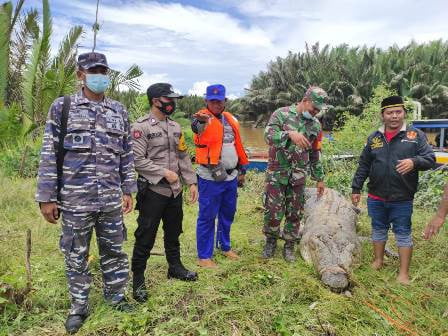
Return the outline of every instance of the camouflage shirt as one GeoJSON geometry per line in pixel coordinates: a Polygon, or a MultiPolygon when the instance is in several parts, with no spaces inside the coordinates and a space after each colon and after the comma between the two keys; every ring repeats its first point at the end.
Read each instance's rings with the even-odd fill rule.
{"type": "Polygon", "coordinates": [[[265,139],[269,147],[269,159],[267,173],[274,176],[279,183],[283,184],[294,183],[294,180],[301,181],[309,169],[313,179],[317,181],[322,181],[324,176],[320,158],[320,143],[322,135],[320,122],[316,118],[308,119],[296,110],[296,104],[290,106],[277,109],[272,115],[265,130],[265,139]],[[295,130],[305,135],[312,145],[311,150],[304,150],[295,145],[289,138],[288,131],[293,131],[295,130]]]}
{"type": "MultiPolygon", "coordinates": [[[[71,97],[71,102],[67,125],[67,133],[64,139],[64,147],[66,151],[64,160],[62,186],[60,198],[62,210],[71,211],[108,211],[121,207],[122,201],[122,194],[129,194],[136,191],[136,185],[133,158],[132,144],[127,110],[120,103],[106,97],[102,102],[89,101],[81,91],[71,97]]],[[[38,176],[38,184],[36,196],[36,202],[57,202],[57,173],[56,160],[58,149],[61,116],[63,107],[64,97],[55,100],[50,109],[44,133],[38,176]]]]}

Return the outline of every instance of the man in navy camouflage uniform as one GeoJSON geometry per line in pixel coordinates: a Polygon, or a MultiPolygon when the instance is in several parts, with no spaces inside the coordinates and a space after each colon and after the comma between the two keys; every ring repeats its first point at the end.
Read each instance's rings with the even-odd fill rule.
{"type": "Polygon", "coordinates": [[[95,228],[100,256],[100,263],[104,281],[104,297],[111,305],[119,310],[131,309],[124,296],[124,292],[128,277],[128,257],[122,250],[122,243],[126,235],[126,231],[123,221],[123,214],[131,211],[132,205],[131,193],[136,191],[136,187],[128,113],[120,103],[105,97],[104,92],[109,84],[107,60],[103,54],[93,52],[79,55],[77,77],[84,83],[81,91],[71,96],[64,147],[65,151],[62,179],[62,187],[58,196],[56,161],[64,98],[57,98],[50,109],[45,129],[38,176],[38,184],[36,199],[40,204],[41,211],[46,220],[56,224],[60,210],[62,214],[62,232],[60,240],[60,247],[65,256],[66,272],[71,300],[71,308],[65,326],[69,333],[77,332],[88,315],[88,297],[91,279],[88,269],[89,247],[93,228],[95,228]]]}
{"type": "Polygon", "coordinates": [[[299,239],[299,228],[303,210],[305,181],[310,169],[312,179],[317,180],[318,195],[322,194],[324,190],[323,179],[324,175],[320,159],[320,151],[322,136],[321,124],[315,116],[319,111],[325,108],[324,100],[327,96],[326,92],[318,87],[310,87],[305,94],[304,98],[298,103],[291,106],[277,109],[272,115],[265,130],[265,139],[269,147],[269,161],[266,173],[266,182],[264,198],[265,211],[263,232],[266,236],[266,244],[263,251],[263,258],[270,258],[274,255],[278,238],[285,240],[283,255],[286,261],[291,262],[295,261],[294,246],[299,239]],[[286,217],[282,233],[280,227],[283,217],[286,217]]]}

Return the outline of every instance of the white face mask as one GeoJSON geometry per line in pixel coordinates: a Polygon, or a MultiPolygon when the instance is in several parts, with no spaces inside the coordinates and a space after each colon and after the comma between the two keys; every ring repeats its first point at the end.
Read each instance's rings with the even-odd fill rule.
{"type": "Polygon", "coordinates": [[[307,119],[313,119],[313,117],[309,111],[305,111],[303,112],[302,113],[303,117],[307,119]]]}

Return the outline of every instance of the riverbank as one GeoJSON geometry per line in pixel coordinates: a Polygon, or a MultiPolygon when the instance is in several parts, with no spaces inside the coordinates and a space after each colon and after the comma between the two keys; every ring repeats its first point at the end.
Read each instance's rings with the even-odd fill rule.
{"type": "MultiPolygon", "coordinates": [[[[415,251],[411,271],[411,286],[399,286],[395,281],[398,260],[388,259],[383,270],[375,272],[370,269],[371,251],[369,243],[363,243],[361,266],[354,271],[352,297],[332,293],[318,281],[316,272],[300,258],[295,264],[284,264],[279,250],[274,260],[264,261],[259,256],[263,245],[261,200],[263,175],[250,173],[247,184],[239,193],[238,211],[232,231],[233,246],[242,256],[241,261],[231,262],[219,255],[215,257],[220,267],[216,270],[199,270],[199,282],[185,283],[166,279],[166,263],[163,256],[150,257],[147,272],[150,291],[150,302],[139,306],[135,312],[127,314],[116,312],[103,303],[96,241],[92,240],[91,252],[93,259],[90,265],[94,279],[91,294],[91,315],[78,335],[301,335],[307,336],[328,335],[349,336],[380,335],[384,336],[405,335],[448,335],[447,309],[448,283],[448,237],[446,228],[433,242],[423,242],[419,234],[433,210],[416,209],[413,222],[414,228],[415,251]]],[[[44,222],[33,200],[35,185],[34,179],[11,179],[0,176],[0,255],[0,281],[16,288],[23,288],[26,282],[24,258],[26,229],[31,228],[33,242],[31,259],[33,290],[22,306],[7,305],[0,318],[0,335],[63,335],[68,299],[62,255],[58,249],[59,227],[44,222]]],[[[198,206],[185,204],[184,232],[181,244],[184,263],[195,270],[195,222],[198,206]]],[[[136,211],[125,218],[129,234],[124,248],[129,255],[133,249],[136,211]]],[[[368,219],[364,211],[358,227],[361,235],[369,235],[368,219]]],[[[162,229],[153,252],[163,252],[162,229]]]]}

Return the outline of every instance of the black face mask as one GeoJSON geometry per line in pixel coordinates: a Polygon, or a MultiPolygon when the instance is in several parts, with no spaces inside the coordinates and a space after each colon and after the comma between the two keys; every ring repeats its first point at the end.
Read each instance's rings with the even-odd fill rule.
{"type": "Polygon", "coordinates": [[[160,105],[162,106],[158,107],[161,112],[166,115],[170,115],[174,112],[176,108],[176,104],[175,101],[168,102],[158,101],[162,104],[160,105]]]}

